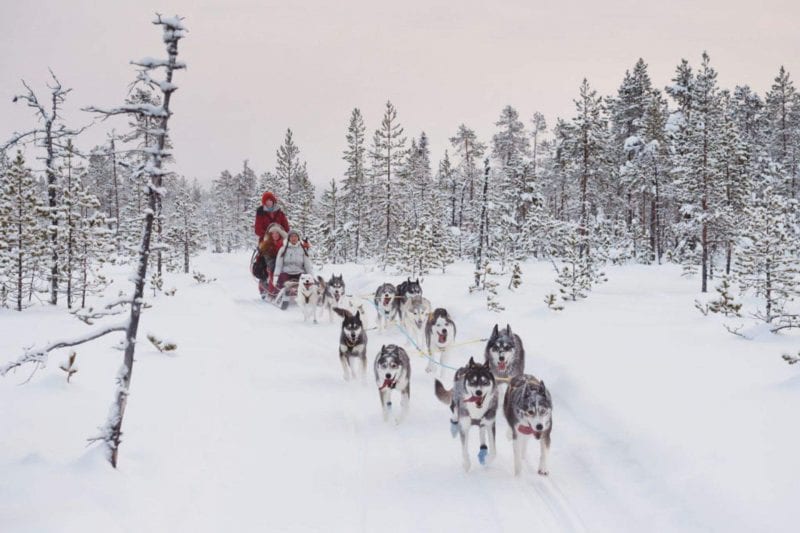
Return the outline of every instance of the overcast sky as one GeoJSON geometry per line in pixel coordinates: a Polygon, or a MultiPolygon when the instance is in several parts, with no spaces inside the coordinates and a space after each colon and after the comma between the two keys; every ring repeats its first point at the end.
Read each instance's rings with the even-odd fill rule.
{"type": "MultiPolygon", "coordinates": [[[[178,73],[171,125],[177,171],[206,183],[224,169],[237,170],[246,157],[258,172],[275,167],[275,152],[290,126],[313,181],[320,184],[342,176],[345,133],[352,107],[361,107],[370,139],[389,98],[409,136],[425,131],[431,140],[434,161],[441,158],[460,122],[474,128],[485,142],[490,140],[499,111],[507,104],[515,106],[527,123],[535,110],[543,111],[551,126],[557,116],[572,116],[579,83],[584,76],[603,94],[611,94],[639,56],[645,59],[656,87],[667,84],[682,57],[696,66],[704,49],[708,51],[724,88],[746,83],[763,94],[782,64],[796,76],[800,76],[800,2],[793,0],[746,1],[522,0],[471,1],[285,0],[176,0],[172,1],[0,0],[0,140],[33,124],[31,111],[10,100],[21,88],[21,77],[44,92],[48,66],[73,90],[66,113],[70,124],[80,125],[92,119],[78,108],[90,104],[107,106],[121,103],[134,73],[128,60],[163,55],[159,32],[150,23],[154,11],[185,16],[190,35],[181,42],[180,55],[190,70],[178,73]]],[[[85,148],[102,141],[110,125],[98,124],[78,143],[85,148]]]]}

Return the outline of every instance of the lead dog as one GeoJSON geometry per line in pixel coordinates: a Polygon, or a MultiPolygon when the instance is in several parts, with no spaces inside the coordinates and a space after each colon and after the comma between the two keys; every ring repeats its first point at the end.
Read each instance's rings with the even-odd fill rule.
{"type": "Polygon", "coordinates": [[[429,362],[425,372],[432,373],[435,369],[435,364],[439,365],[441,369],[440,377],[444,372],[444,367],[448,350],[454,344],[456,333],[456,327],[447,310],[442,308],[437,308],[430,315],[425,326],[425,336],[428,352],[429,362]],[[437,352],[439,356],[438,361],[436,359],[437,352]]]}
{"type": "Polygon", "coordinates": [[[378,326],[380,331],[384,331],[387,325],[397,317],[398,310],[395,304],[396,296],[397,292],[395,286],[389,283],[384,283],[377,289],[373,300],[375,305],[378,317],[378,326]]]}
{"type": "Polygon", "coordinates": [[[485,360],[489,365],[498,383],[506,385],[513,378],[523,374],[525,366],[525,353],[521,339],[517,334],[513,333],[509,324],[501,331],[496,323],[486,346],[484,354],[485,360]]]}
{"type": "Polygon", "coordinates": [[[343,369],[345,382],[357,377],[355,368],[357,362],[360,363],[360,373],[362,381],[365,379],[367,362],[366,354],[367,342],[367,335],[362,323],[360,313],[356,311],[355,316],[347,310],[336,307],[332,310],[343,317],[339,345],[339,357],[343,369]]]}
{"type": "Polygon", "coordinates": [[[314,323],[317,323],[317,314],[318,290],[316,279],[311,274],[302,274],[299,279],[298,293],[296,300],[303,313],[305,323],[311,317],[314,323]]]}
{"type": "Polygon", "coordinates": [[[539,475],[548,475],[547,458],[551,442],[552,420],[552,402],[550,394],[543,383],[533,376],[523,374],[512,379],[505,396],[503,408],[505,416],[510,428],[509,432],[513,442],[515,476],[520,474],[528,443],[531,437],[540,441],[540,457],[538,471],[539,475]]]}
{"type": "Polygon", "coordinates": [[[388,420],[392,405],[391,398],[393,390],[400,392],[401,412],[399,417],[395,419],[395,423],[401,422],[406,416],[408,412],[410,399],[410,377],[411,371],[409,358],[404,348],[392,344],[382,346],[382,347],[374,362],[374,373],[382,406],[384,422],[388,420]]]}
{"type": "Polygon", "coordinates": [[[481,464],[487,464],[487,452],[489,463],[496,455],[495,445],[496,429],[495,425],[498,407],[498,395],[494,377],[488,365],[475,363],[474,359],[470,358],[468,365],[459,369],[455,374],[453,390],[447,391],[438,379],[435,382],[435,392],[438,399],[449,406],[451,411],[451,435],[460,434],[462,447],[463,467],[467,472],[471,465],[468,450],[468,437],[471,426],[478,426],[481,444],[478,459],[481,464]]]}

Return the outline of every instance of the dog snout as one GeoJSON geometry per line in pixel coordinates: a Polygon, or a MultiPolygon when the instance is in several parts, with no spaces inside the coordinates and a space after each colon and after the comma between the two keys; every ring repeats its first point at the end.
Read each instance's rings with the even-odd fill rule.
{"type": "Polygon", "coordinates": [[[536,427],[535,427],[537,431],[539,431],[543,430],[543,425],[541,424],[537,424],[536,427]]]}
{"type": "Polygon", "coordinates": [[[505,356],[504,355],[500,355],[499,357],[499,361],[503,361],[505,360],[505,356]]]}
{"type": "Polygon", "coordinates": [[[483,393],[482,390],[478,389],[475,394],[479,397],[482,396],[483,393]]]}
{"type": "Polygon", "coordinates": [[[386,379],[391,379],[391,377],[392,377],[390,373],[386,373],[385,376],[386,379]]]}

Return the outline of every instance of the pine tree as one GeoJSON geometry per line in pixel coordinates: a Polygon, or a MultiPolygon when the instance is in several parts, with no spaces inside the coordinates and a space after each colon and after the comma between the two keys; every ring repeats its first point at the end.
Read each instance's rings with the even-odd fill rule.
{"type": "Polygon", "coordinates": [[[7,237],[4,254],[7,258],[7,292],[16,310],[23,311],[25,295],[33,290],[33,273],[37,262],[43,260],[42,244],[45,240],[46,233],[38,220],[46,211],[36,195],[35,182],[31,172],[26,166],[22,154],[19,150],[11,165],[6,171],[2,196],[6,199],[4,219],[4,233],[7,237]]]}
{"type": "Polygon", "coordinates": [[[727,317],[741,317],[740,311],[743,305],[735,301],[735,297],[731,293],[731,285],[729,276],[723,275],[720,283],[715,289],[718,294],[717,298],[709,302],[708,309],[710,312],[723,314],[727,317]]]}
{"type": "Polygon", "coordinates": [[[787,182],[783,189],[792,198],[797,197],[798,147],[800,140],[800,95],[796,90],[788,72],[781,66],[772,86],[765,99],[765,110],[773,159],[777,161],[781,166],[787,182]]]}
{"type": "Polygon", "coordinates": [[[342,209],[343,218],[342,225],[345,230],[343,235],[344,259],[348,259],[348,251],[352,249],[353,259],[358,261],[362,255],[366,244],[365,240],[370,233],[369,224],[370,220],[367,214],[367,188],[365,160],[366,152],[365,128],[362,115],[359,109],[355,108],[352,112],[346,137],[347,147],[343,154],[343,158],[347,164],[343,188],[342,209]]]}

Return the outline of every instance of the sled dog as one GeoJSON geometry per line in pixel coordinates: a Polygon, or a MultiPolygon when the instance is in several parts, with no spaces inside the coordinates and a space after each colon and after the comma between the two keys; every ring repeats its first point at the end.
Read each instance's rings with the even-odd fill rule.
{"type": "Polygon", "coordinates": [[[395,303],[397,291],[395,286],[389,283],[383,283],[376,291],[374,299],[374,303],[377,311],[378,319],[378,326],[380,331],[384,331],[389,322],[395,319],[398,312],[395,303]]]}
{"type": "Polygon", "coordinates": [[[334,305],[333,298],[327,283],[325,281],[321,276],[317,276],[317,307],[320,320],[322,319],[323,313],[327,310],[329,319],[329,323],[333,321],[333,314],[332,310],[334,305]]]}
{"type": "Polygon", "coordinates": [[[422,350],[425,345],[424,341],[425,327],[431,312],[431,304],[427,299],[420,295],[414,295],[407,298],[403,306],[403,323],[416,348],[422,350]]]}
{"type": "Polygon", "coordinates": [[[406,416],[408,412],[410,399],[410,375],[411,371],[409,358],[404,348],[391,344],[382,346],[382,347],[374,362],[374,374],[382,406],[384,422],[388,420],[392,405],[391,397],[393,389],[400,393],[401,413],[399,417],[395,418],[395,423],[401,422],[406,416]]]}
{"type": "Polygon", "coordinates": [[[446,365],[447,352],[454,343],[456,334],[456,327],[447,310],[443,308],[437,308],[430,315],[425,326],[425,336],[429,359],[429,362],[425,372],[431,373],[435,371],[435,364],[438,363],[441,370],[440,376],[444,375],[444,367],[441,365],[446,365]]]}
{"type": "Polygon", "coordinates": [[[421,283],[419,279],[412,281],[408,277],[407,280],[396,286],[396,296],[395,301],[396,313],[401,320],[403,317],[403,307],[408,297],[417,296],[421,296],[422,292],[421,283]]]}
{"type": "Polygon", "coordinates": [[[531,375],[523,374],[512,379],[510,383],[504,400],[503,411],[510,428],[509,435],[512,439],[514,454],[514,464],[515,476],[520,474],[525,456],[528,442],[532,436],[540,442],[540,455],[538,471],[539,475],[548,475],[547,458],[551,442],[552,420],[552,404],[550,392],[546,388],[543,382],[531,375]]]}
{"type": "Polygon", "coordinates": [[[340,307],[339,304],[340,299],[345,295],[345,283],[341,274],[338,276],[332,275],[328,282],[328,287],[330,291],[333,298],[333,303],[335,307],[340,307]]]}
{"type": "Polygon", "coordinates": [[[356,362],[360,363],[360,376],[363,381],[366,375],[367,358],[366,357],[367,337],[365,329],[362,324],[360,312],[356,312],[354,316],[349,310],[336,307],[332,310],[343,317],[339,346],[339,357],[343,369],[345,381],[356,378],[356,362]]]}
{"type": "Polygon", "coordinates": [[[317,309],[318,299],[317,284],[314,276],[307,274],[302,274],[299,279],[298,293],[296,300],[303,313],[305,323],[311,317],[314,323],[317,323],[317,309]]]}
{"type": "Polygon", "coordinates": [[[498,406],[498,397],[495,379],[487,363],[480,365],[470,358],[468,365],[459,369],[455,374],[453,389],[448,391],[437,378],[435,382],[435,392],[438,399],[449,406],[451,410],[451,435],[459,434],[461,439],[463,468],[468,471],[471,465],[468,449],[468,437],[471,426],[478,426],[481,445],[478,457],[480,463],[485,464],[492,461],[496,454],[495,439],[496,429],[495,425],[498,406]]]}
{"type": "Polygon", "coordinates": [[[506,384],[514,377],[523,374],[525,366],[525,354],[522,342],[519,336],[513,333],[509,324],[501,331],[496,323],[485,348],[485,360],[489,365],[496,379],[500,383],[506,384]]]}

